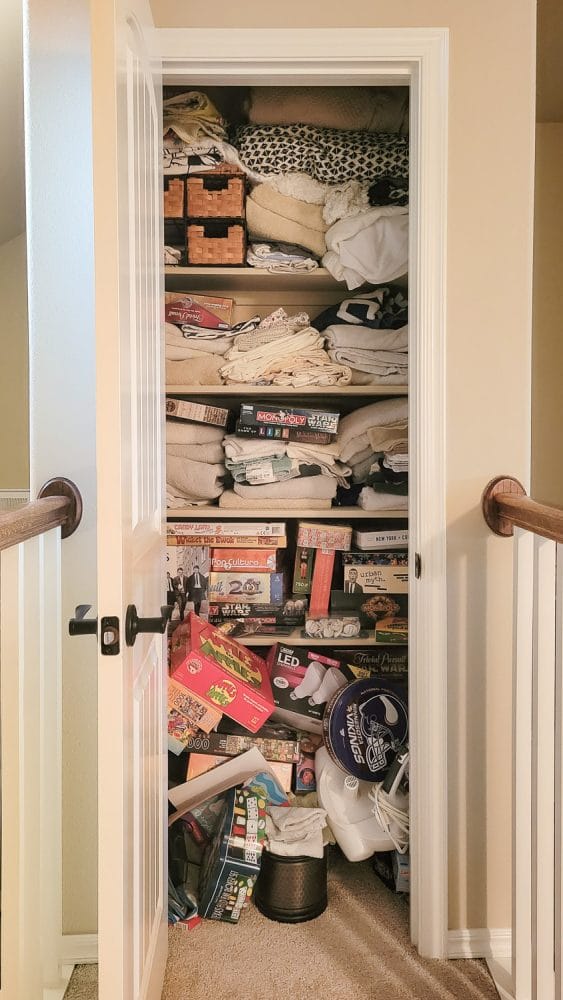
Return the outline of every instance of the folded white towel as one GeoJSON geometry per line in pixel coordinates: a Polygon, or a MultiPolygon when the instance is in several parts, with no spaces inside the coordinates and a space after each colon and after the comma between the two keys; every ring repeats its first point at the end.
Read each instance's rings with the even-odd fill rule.
{"type": "Polygon", "coordinates": [[[319,808],[310,808],[304,809],[298,806],[292,807],[268,806],[267,811],[273,820],[280,834],[279,839],[293,839],[296,834],[318,828],[322,829],[326,822],[326,810],[319,808]]]}
{"type": "Polygon", "coordinates": [[[323,830],[326,824],[326,810],[318,808],[284,807],[268,807],[266,819],[266,830],[269,844],[268,849],[273,853],[284,856],[303,856],[322,857],[324,848],[323,830]]]}
{"type": "Polygon", "coordinates": [[[184,444],[188,445],[197,444],[205,444],[211,442],[219,442],[223,439],[224,432],[222,428],[200,423],[192,423],[185,421],[166,420],[166,444],[184,444]]]}
{"type": "Polygon", "coordinates": [[[331,508],[332,504],[330,499],[324,499],[312,496],[294,499],[288,498],[272,498],[244,497],[230,490],[226,490],[219,496],[219,507],[229,509],[246,509],[256,511],[260,511],[263,516],[269,514],[267,512],[288,509],[300,511],[304,510],[326,510],[331,508]]]}
{"type": "Polygon", "coordinates": [[[405,419],[401,419],[382,426],[373,426],[367,429],[367,437],[374,452],[388,452],[392,447],[395,451],[398,445],[400,450],[408,451],[408,421],[405,419]]]}
{"type": "Polygon", "coordinates": [[[224,454],[222,444],[218,441],[212,441],[205,444],[195,444],[191,445],[183,444],[166,444],[166,455],[169,456],[210,464],[222,463],[224,460],[224,454]]]}
{"type": "Polygon", "coordinates": [[[175,493],[196,500],[211,500],[217,498],[224,489],[222,479],[226,471],[223,464],[211,464],[178,458],[167,454],[166,473],[167,486],[175,493]]]}
{"type": "Polygon", "coordinates": [[[377,491],[368,486],[364,486],[360,493],[358,500],[358,505],[365,510],[381,510],[383,509],[396,510],[408,509],[408,496],[392,494],[388,494],[377,491]]]}
{"type": "Polygon", "coordinates": [[[302,477],[272,484],[260,486],[248,486],[243,484],[235,483],[233,488],[235,493],[242,498],[253,498],[267,500],[272,498],[281,499],[297,499],[309,497],[316,497],[320,499],[333,499],[336,495],[338,485],[335,478],[324,475],[302,477]]]}
{"type": "Polygon", "coordinates": [[[406,383],[408,379],[408,368],[407,355],[396,352],[364,350],[349,348],[339,348],[327,351],[329,358],[336,363],[349,366],[359,370],[380,376],[382,379],[395,376],[401,378],[402,382],[406,383]]]}

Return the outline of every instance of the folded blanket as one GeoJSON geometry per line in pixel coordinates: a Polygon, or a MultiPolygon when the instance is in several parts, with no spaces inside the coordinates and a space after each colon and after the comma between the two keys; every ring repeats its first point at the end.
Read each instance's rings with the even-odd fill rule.
{"type": "Polygon", "coordinates": [[[383,467],[395,473],[408,472],[409,464],[408,452],[399,452],[395,453],[391,452],[386,452],[383,459],[383,467]]]}
{"type": "Polygon", "coordinates": [[[222,479],[225,473],[225,467],[222,463],[210,464],[176,457],[167,453],[166,472],[166,479],[167,487],[176,494],[194,500],[209,500],[217,498],[223,490],[223,484],[222,479]]]}
{"type": "Polygon", "coordinates": [[[246,219],[248,231],[251,238],[279,240],[300,245],[311,251],[315,256],[320,257],[326,252],[326,245],[324,236],[327,226],[323,219],[320,207],[302,202],[281,194],[268,184],[261,184],[254,188],[246,200],[246,219]]]}
{"type": "Polygon", "coordinates": [[[251,88],[247,119],[254,124],[287,124],[300,123],[338,129],[361,129],[371,132],[408,133],[408,87],[323,87],[289,86],[285,87],[255,87],[251,88]]]}
{"type": "Polygon", "coordinates": [[[365,448],[368,444],[367,432],[369,428],[389,424],[401,419],[408,420],[408,399],[399,397],[391,399],[380,400],[351,412],[340,420],[337,438],[341,460],[347,462],[351,456],[365,448]],[[358,439],[366,437],[362,442],[358,439]]]}
{"type": "Polygon", "coordinates": [[[182,444],[186,445],[199,444],[205,444],[211,442],[221,442],[224,432],[222,428],[200,423],[192,423],[182,420],[174,420],[168,419],[166,422],[166,445],[182,444]]]}
{"type": "Polygon", "coordinates": [[[181,261],[182,251],[174,247],[165,245],[164,248],[164,262],[165,266],[172,266],[179,265],[181,261]]]}
{"type": "MultiPolygon", "coordinates": [[[[323,474],[335,476],[340,483],[346,484],[346,479],[351,473],[351,468],[337,461],[338,451],[337,443],[326,445],[318,445],[247,438],[234,435],[226,435],[223,441],[224,452],[227,457],[227,467],[232,468],[228,463],[241,464],[264,459],[284,457],[297,461],[300,465],[317,466],[323,474]]],[[[367,453],[372,454],[369,448],[367,453]]]]}
{"type": "Polygon", "coordinates": [[[307,255],[310,251],[304,250],[304,255],[290,254],[285,254],[279,251],[273,251],[267,254],[257,252],[256,248],[263,249],[271,244],[251,244],[247,251],[246,259],[248,266],[265,269],[272,273],[284,273],[303,272],[307,273],[318,268],[318,261],[307,255]]]}
{"type": "Polygon", "coordinates": [[[204,136],[220,139],[226,138],[225,122],[207,95],[202,92],[190,91],[163,101],[163,135],[171,130],[182,140],[188,143],[204,136]]]}
{"type": "Polygon", "coordinates": [[[203,444],[166,444],[166,455],[173,457],[211,464],[216,464],[224,462],[224,454],[223,447],[220,441],[203,444]]]}
{"type": "Polygon", "coordinates": [[[290,336],[278,339],[245,352],[241,351],[235,346],[227,353],[228,364],[222,367],[220,373],[222,378],[229,382],[242,382],[248,384],[271,384],[292,386],[349,384],[351,380],[351,373],[349,368],[332,363],[322,348],[323,339],[314,329],[309,327],[290,336]]]}
{"type": "Polygon", "coordinates": [[[221,385],[222,381],[219,375],[219,370],[223,362],[222,357],[192,351],[192,356],[183,360],[171,360],[167,359],[165,363],[166,371],[165,377],[167,386],[187,385],[221,385]]]}
{"type": "Polygon", "coordinates": [[[373,328],[359,324],[340,323],[330,325],[323,330],[327,349],[347,348],[378,352],[381,351],[408,352],[408,325],[395,330],[391,329],[373,328]]]}
{"type": "Polygon", "coordinates": [[[394,280],[408,271],[408,208],[397,206],[383,206],[371,209],[367,212],[339,220],[326,233],[327,252],[322,259],[322,264],[338,280],[345,280],[349,289],[357,288],[365,282],[376,283],[394,280]]]}
{"type": "Polygon", "coordinates": [[[377,457],[376,454],[370,451],[369,455],[361,460],[354,457],[354,461],[351,465],[352,471],[352,483],[357,484],[366,482],[370,472],[377,457]]]}
{"type": "Polygon", "coordinates": [[[241,125],[235,129],[231,141],[238,151],[243,168],[255,179],[267,180],[269,175],[299,172],[307,174],[320,182],[336,184],[352,179],[371,182],[381,177],[408,178],[409,145],[408,137],[390,133],[369,133],[359,130],[344,131],[305,124],[277,125],[241,125]]]}
{"type": "Polygon", "coordinates": [[[405,385],[405,379],[403,375],[389,376],[385,378],[358,370],[358,369],[351,368],[352,375],[351,382],[352,385],[379,385],[383,384],[396,385],[405,385]]]}
{"type": "MultiPolygon", "coordinates": [[[[250,485],[259,485],[267,483],[275,483],[300,476],[302,467],[298,461],[290,459],[285,455],[279,457],[271,455],[245,461],[236,461],[227,458],[225,464],[235,482],[250,485]]],[[[316,471],[320,472],[317,466],[316,471]]]]}
{"type": "Polygon", "coordinates": [[[195,349],[204,353],[219,355],[224,355],[231,347],[233,343],[233,335],[225,335],[223,331],[220,336],[210,340],[204,337],[200,338],[184,336],[178,327],[169,323],[165,323],[165,355],[170,360],[180,360],[186,356],[184,352],[188,349],[195,349]]]}
{"type": "Polygon", "coordinates": [[[198,500],[187,497],[180,493],[175,491],[172,487],[167,484],[166,487],[166,504],[167,508],[198,507],[207,506],[210,501],[206,499],[200,499],[198,500]]]}
{"type": "Polygon", "coordinates": [[[329,227],[340,219],[356,215],[370,210],[369,193],[370,187],[369,183],[350,180],[342,184],[330,186],[327,191],[323,208],[323,218],[329,227]]]}
{"type": "MultiPolygon", "coordinates": [[[[261,320],[258,327],[249,332],[239,334],[235,339],[232,347],[239,351],[248,351],[260,346],[290,335],[310,327],[310,322],[308,314],[304,312],[289,316],[284,309],[280,308],[261,320]]],[[[226,354],[228,360],[230,355],[226,354]]]]}
{"type": "Polygon", "coordinates": [[[408,300],[402,291],[392,290],[384,286],[345,299],[336,305],[330,306],[311,321],[311,325],[321,332],[331,325],[342,323],[366,326],[372,328],[398,329],[406,325],[408,320],[408,300]]]}
{"type": "MultiPolygon", "coordinates": [[[[263,515],[269,511],[286,509],[299,510],[323,510],[330,509],[332,504],[330,499],[324,499],[312,496],[295,499],[274,497],[267,498],[245,497],[226,489],[219,498],[219,507],[230,509],[244,509],[261,511],[263,515]]],[[[249,487],[250,490],[256,487],[249,487]]],[[[307,482],[312,481],[308,478],[307,482]]]]}
{"type": "Polygon", "coordinates": [[[274,497],[278,499],[298,499],[312,496],[321,499],[332,499],[336,495],[337,483],[335,478],[323,475],[314,475],[316,476],[301,477],[272,485],[254,486],[247,486],[235,483],[233,489],[238,496],[248,499],[252,498],[268,500],[274,497]]]}
{"type": "Polygon", "coordinates": [[[328,356],[333,362],[386,378],[390,376],[397,376],[397,382],[408,380],[408,370],[407,355],[402,353],[386,351],[374,351],[349,348],[339,348],[335,350],[328,350],[328,356]]]}
{"type": "Polygon", "coordinates": [[[405,417],[395,421],[389,422],[384,425],[374,426],[369,427],[367,431],[368,440],[374,452],[386,452],[398,446],[402,449],[408,450],[408,421],[405,417]]]}
{"type": "Polygon", "coordinates": [[[404,496],[381,492],[377,492],[368,486],[364,486],[360,493],[358,500],[358,506],[365,510],[399,510],[408,509],[408,496],[404,496]]]}
{"type": "Polygon", "coordinates": [[[164,137],[162,150],[163,172],[165,176],[184,176],[191,173],[215,170],[223,164],[227,148],[231,157],[237,153],[228,143],[206,136],[187,142],[181,139],[170,130],[164,137]]]}

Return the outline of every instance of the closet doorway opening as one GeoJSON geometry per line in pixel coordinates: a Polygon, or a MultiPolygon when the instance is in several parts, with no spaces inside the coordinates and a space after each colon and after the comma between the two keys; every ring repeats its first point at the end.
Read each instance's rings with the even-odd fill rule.
{"type": "MultiPolygon", "coordinates": [[[[322,389],[310,387],[272,397],[290,405],[298,394],[303,406],[333,403],[344,417],[384,397],[408,399],[409,453],[409,508],[396,523],[409,525],[408,638],[411,859],[410,933],[422,956],[445,957],[447,926],[446,725],[445,601],[444,318],[446,91],[447,49],[443,32],[425,33],[423,44],[408,31],[400,59],[393,43],[402,33],[347,31],[359,44],[357,59],[338,59],[330,47],[314,61],[302,51],[293,33],[276,32],[260,50],[261,32],[235,32],[241,39],[233,49],[231,33],[197,31],[159,31],[163,61],[164,98],[191,90],[206,93],[228,120],[245,125],[252,88],[260,88],[266,102],[280,114],[285,89],[310,87],[315,95],[325,94],[328,88],[373,88],[374,97],[391,86],[409,97],[409,270],[390,284],[408,295],[408,385],[398,389],[361,384],[322,389]],[[249,52],[248,60],[229,58],[229,51],[249,52]],[[373,36],[371,50],[367,52],[366,36],[373,36]],[[215,57],[202,57],[200,53],[213,51],[215,57]],[[289,51],[284,34],[292,37],[289,51]]],[[[193,267],[186,263],[166,268],[165,288],[168,299],[182,291],[222,293],[236,299],[234,322],[243,322],[258,312],[263,318],[282,305],[290,315],[304,310],[313,318],[353,295],[323,267],[304,275],[276,274],[239,267],[193,267]]],[[[202,393],[191,383],[168,384],[167,393],[234,409],[264,393],[259,387],[234,389],[233,385],[202,393]]],[[[179,522],[210,517],[211,509],[188,511],[179,504],[167,511],[168,521],[179,522]]],[[[322,515],[331,521],[346,517],[356,529],[361,528],[360,511],[333,507],[322,515]]],[[[296,514],[319,520],[317,511],[306,509],[296,514]]],[[[358,654],[369,650],[369,640],[357,644],[358,654]]],[[[262,218],[273,208],[270,204],[258,206],[262,218]]],[[[267,637],[260,637],[255,652],[261,653],[267,637]]],[[[282,189],[279,193],[290,198],[297,192],[282,189]]]]}

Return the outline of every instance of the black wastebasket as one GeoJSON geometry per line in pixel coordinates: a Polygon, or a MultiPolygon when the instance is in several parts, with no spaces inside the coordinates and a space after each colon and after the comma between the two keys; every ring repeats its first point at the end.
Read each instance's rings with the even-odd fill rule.
{"type": "Polygon", "coordinates": [[[283,857],[264,850],[262,854],[261,870],[256,884],[253,898],[260,912],[270,919],[288,923],[308,921],[317,917],[325,910],[328,902],[327,887],[328,857],[328,847],[325,847],[323,858],[315,858],[302,856],[292,857],[283,857]]]}

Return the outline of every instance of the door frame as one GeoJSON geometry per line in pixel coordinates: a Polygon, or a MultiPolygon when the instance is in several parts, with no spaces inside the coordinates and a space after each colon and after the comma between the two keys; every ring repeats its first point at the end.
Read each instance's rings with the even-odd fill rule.
{"type": "Polygon", "coordinates": [[[446,451],[446,373],[445,338],[448,70],[448,28],[387,29],[353,28],[156,29],[155,38],[165,83],[198,85],[345,84],[409,84],[411,88],[411,163],[409,297],[409,440],[410,457],[409,562],[409,672],[411,784],[411,938],[423,957],[446,958],[448,925],[447,716],[446,451]],[[421,578],[415,579],[415,553],[421,554],[421,578]]]}

